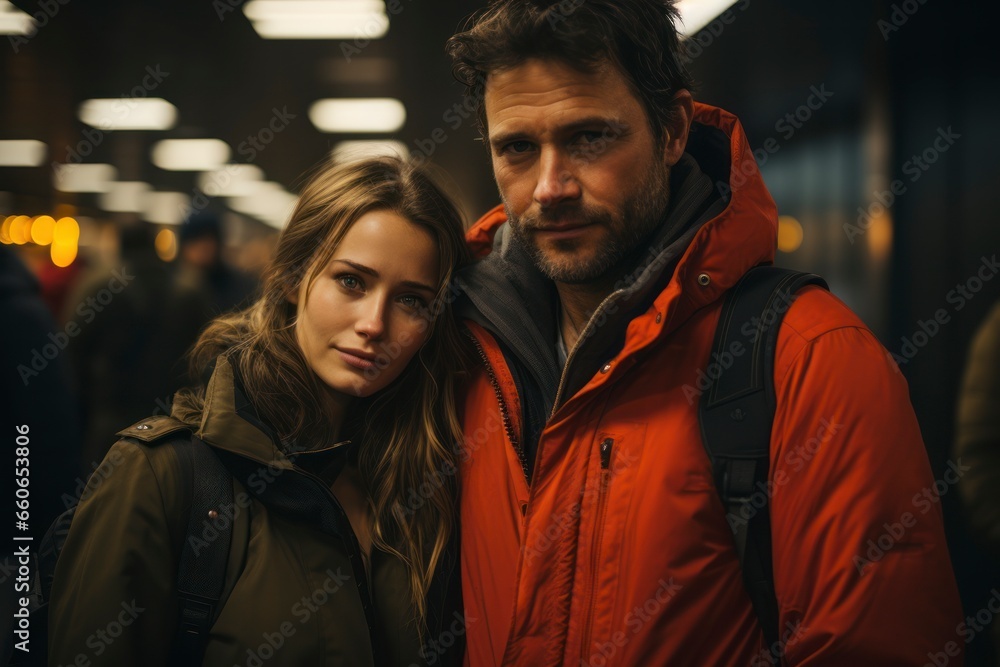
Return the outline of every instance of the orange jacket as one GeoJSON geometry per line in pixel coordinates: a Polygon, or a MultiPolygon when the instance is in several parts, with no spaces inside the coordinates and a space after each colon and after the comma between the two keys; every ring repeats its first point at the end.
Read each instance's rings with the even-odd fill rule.
{"type": "MultiPolygon", "coordinates": [[[[543,427],[529,487],[513,442],[520,438],[522,407],[510,369],[494,336],[479,324],[469,323],[485,365],[474,374],[465,405],[466,450],[462,466],[462,570],[468,634],[467,665],[718,666],[763,664],[764,641],[744,588],[731,534],[699,432],[697,395],[711,380],[710,350],[724,294],[751,266],[774,260],[777,214],[736,117],[699,103],[694,121],[729,143],[732,189],[724,209],[699,228],[649,309],[631,317],[619,352],[590,369],[583,387],[561,399],[543,427]]],[[[932,664],[929,654],[959,666],[966,635],[943,529],[939,498],[903,376],[875,337],[847,307],[825,290],[808,286],[789,309],[780,328],[775,364],[776,413],[771,443],[770,497],[775,583],[787,665],[876,666],[932,664]]],[[[497,207],[469,232],[469,242],[480,255],[487,254],[505,214],[497,207]]]]}

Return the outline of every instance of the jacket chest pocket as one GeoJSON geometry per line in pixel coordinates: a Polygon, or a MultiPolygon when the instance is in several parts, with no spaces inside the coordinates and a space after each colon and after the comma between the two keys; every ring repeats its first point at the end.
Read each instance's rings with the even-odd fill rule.
{"type": "Polygon", "coordinates": [[[579,645],[582,660],[587,661],[596,649],[595,641],[611,634],[619,582],[626,578],[628,558],[623,546],[633,540],[626,538],[636,523],[630,517],[634,503],[641,502],[642,492],[637,483],[646,439],[646,423],[618,423],[611,428],[598,428],[594,435],[581,507],[581,521],[578,546],[577,570],[575,574],[572,617],[584,620],[579,626],[580,637],[569,637],[569,647],[579,645]]]}

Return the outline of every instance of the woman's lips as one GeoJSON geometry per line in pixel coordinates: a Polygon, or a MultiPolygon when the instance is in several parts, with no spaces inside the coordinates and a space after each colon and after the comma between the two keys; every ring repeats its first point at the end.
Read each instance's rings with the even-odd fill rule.
{"type": "Polygon", "coordinates": [[[367,370],[375,366],[373,358],[358,356],[363,353],[357,352],[351,352],[336,348],[335,348],[341,356],[345,363],[361,370],[367,370]]]}

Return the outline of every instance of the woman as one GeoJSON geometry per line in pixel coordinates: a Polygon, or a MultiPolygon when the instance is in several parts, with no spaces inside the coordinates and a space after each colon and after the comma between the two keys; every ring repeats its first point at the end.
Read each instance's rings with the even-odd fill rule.
{"type": "Polygon", "coordinates": [[[262,297],[245,312],[217,319],[202,335],[192,354],[192,371],[204,377],[202,386],[176,394],[172,418],[149,419],[124,431],[108,455],[111,473],[90,481],[57,564],[50,613],[50,664],[164,665],[176,643],[178,558],[184,546],[192,494],[186,494],[176,448],[156,445],[187,426],[218,455],[235,481],[235,511],[222,595],[204,650],[204,665],[321,665],[444,664],[461,658],[454,646],[465,629],[456,624],[457,557],[450,545],[456,532],[454,462],[460,437],[453,386],[464,347],[449,309],[448,284],[455,270],[468,259],[460,217],[452,204],[422,171],[393,158],[323,168],[304,189],[264,279],[262,297]],[[434,641],[451,632],[451,641],[434,641]]]}

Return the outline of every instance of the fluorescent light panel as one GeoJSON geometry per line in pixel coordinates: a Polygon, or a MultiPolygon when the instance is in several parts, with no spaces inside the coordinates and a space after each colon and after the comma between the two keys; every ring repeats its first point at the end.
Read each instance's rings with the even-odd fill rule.
{"type": "Polygon", "coordinates": [[[63,192],[86,192],[105,193],[110,191],[112,183],[117,179],[117,171],[111,164],[62,164],[56,166],[54,170],[54,185],[57,190],[63,192]]]}
{"type": "Polygon", "coordinates": [[[100,205],[104,210],[112,212],[121,212],[140,213],[144,212],[145,196],[153,190],[148,183],[132,181],[119,181],[111,184],[107,192],[100,197],[100,205]]]}
{"type": "Polygon", "coordinates": [[[395,132],[402,127],[406,119],[406,111],[404,105],[399,100],[388,98],[344,98],[318,100],[309,108],[309,118],[316,128],[324,132],[395,132]]]}
{"type": "Polygon", "coordinates": [[[355,14],[384,14],[386,9],[384,0],[252,0],[244,5],[244,13],[249,19],[254,21],[299,16],[310,18],[317,16],[335,16],[355,14]]]}
{"type": "Polygon", "coordinates": [[[344,162],[370,157],[387,156],[399,157],[406,160],[410,155],[407,146],[403,143],[398,141],[364,140],[356,141],[343,141],[336,144],[332,152],[332,156],[335,161],[344,162]]]}
{"type": "Polygon", "coordinates": [[[683,25],[679,27],[679,32],[682,39],[692,36],[698,32],[730,7],[735,4],[737,0],[680,0],[676,6],[680,13],[683,25]]]}
{"type": "Polygon", "coordinates": [[[144,217],[148,222],[160,224],[178,225],[182,223],[190,203],[190,197],[184,193],[176,192],[147,192],[143,198],[142,204],[144,217]]]}
{"type": "Polygon", "coordinates": [[[197,181],[199,189],[204,193],[213,197],[218,196],[235,197],[248,195],[255,191],[264,177],[263,171],[254,165],[246,164],[226,164],[218,169],[201,173],[197,181]]]}
{"type": "Polygon", "coordinates": [[[0,0],[0,35],[28,35],[33,33],[36,29],[34,19],[27,13],[22,11],[6,0],[0,0]]]}
{"type": "Polygon", "coordinates": [[[0,166],[23,167],[33,167],[41,165],[45,160],[47,149],[46,143],[36,140],[2,140],[0,144],[0,166]]]}
{"type": "Polygon", "coordinates": [[[338,17],[318,17],[307,19],[295,17],[257,21],[252,25],[260,37],[266,39],[351,39],[355,38],[374,39],[383,37],[388,31],[389,21],[387,16],[365,15],[346,15],[338,17]]]}
{"type": "Polygon", "coordinates": [[[259,36],[266,39],[337,39],[361,37],[373,39],[385,36],[389,23],[384,0],[252,0],[244,6],[244,13],[250,20],[259,36]]]}
{"type": "Polygon", "coordinates": [[[152,161],[158,168],[174,171],[209,171],[222,166],[229,159],[231,152],[229,146],[223,141],[216,139],[171,139],[161,141],[154,145],[152,152],[152,161]]]}
{"type": "Polygon", "coordinates": [[[162,98],[141,98],[135,99],[115,98],[86,99],[78,108],[78,118],[87,125],[104,130],[163,130],[173,128],[177,119],[177,110],[175,106],[162,98]]]}
{"type": "Polygon", "coordinates": [[[229,198],[229,206],[237,211],[256,218],[277,229],[282,229],[287,223],[297,200],[295,195],[285,190],[280,184],[273,182],[262,182],[252,194],[244,196],[229,198]]]}

